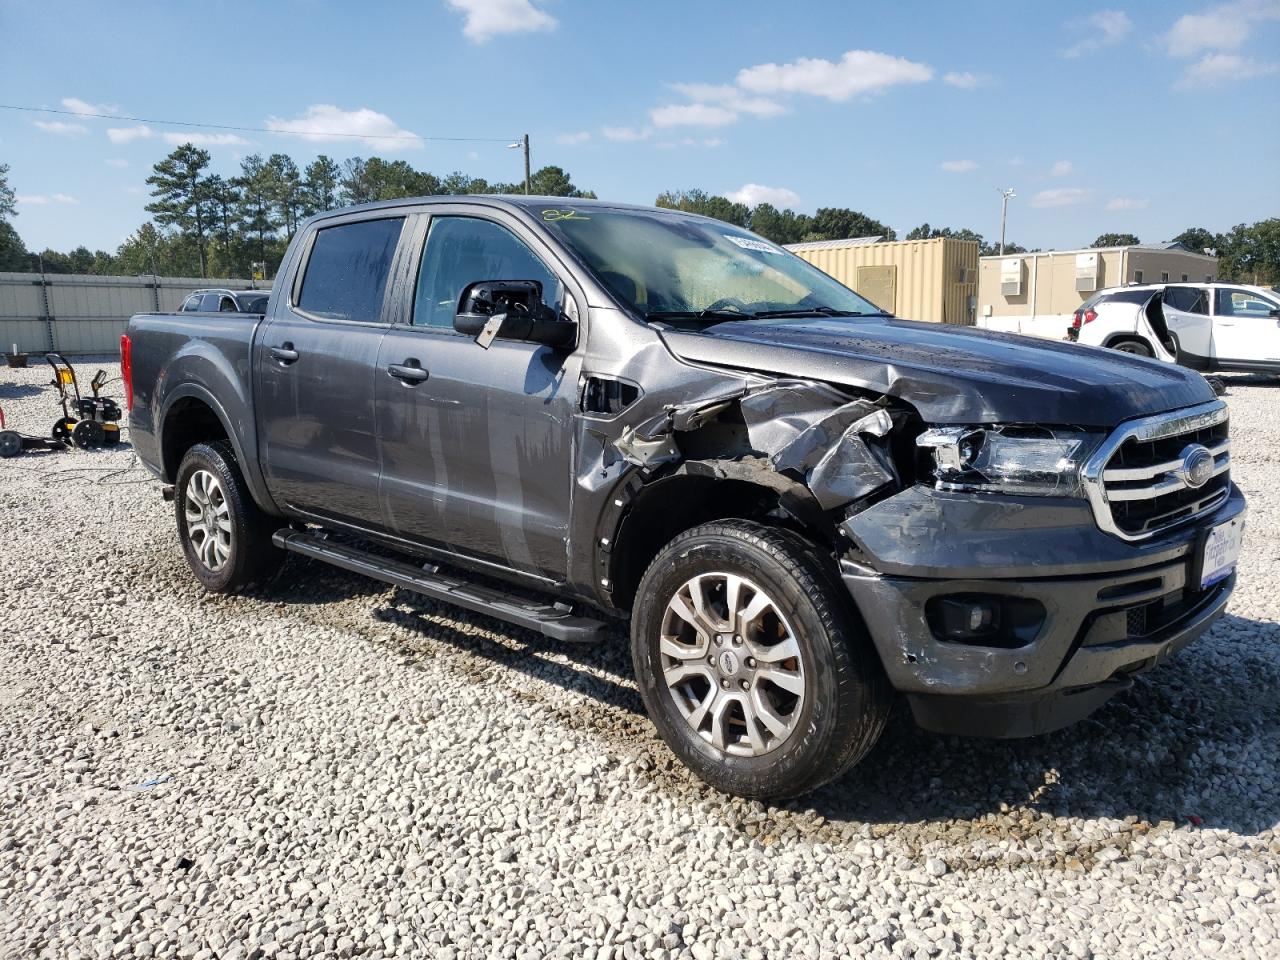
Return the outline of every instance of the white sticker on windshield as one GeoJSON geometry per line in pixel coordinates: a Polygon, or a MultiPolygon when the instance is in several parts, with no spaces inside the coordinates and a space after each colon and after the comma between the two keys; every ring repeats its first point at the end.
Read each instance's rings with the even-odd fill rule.
{"type": "Polygon", "coordinates": [[[722,235],[726,239],[733,243],[741,248],[751,250],[773,254],[781,253],[780,250],[767,242],[751,238],[732,235],[722,235]]]}

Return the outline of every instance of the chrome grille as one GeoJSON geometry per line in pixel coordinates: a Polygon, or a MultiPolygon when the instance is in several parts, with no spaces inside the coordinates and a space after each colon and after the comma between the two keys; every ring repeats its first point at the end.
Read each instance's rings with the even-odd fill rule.
{"type": "Polygon", "coordinates": [[[1209,512],[1227,499],[1230,489],[1229,464],[1228,410],[1224,402],[1218,401],[1192,408],[1133,421],[1122,425],[1108,437],[1084,468],[1085,488],[1100,528],[1127,540],[1141,540],[1209,512]],[[1189,483],[1184,468],[1184,452],[1193,445],[1204,446],[1213,458],[1209,478],[1198,487],[1189,483]]]}

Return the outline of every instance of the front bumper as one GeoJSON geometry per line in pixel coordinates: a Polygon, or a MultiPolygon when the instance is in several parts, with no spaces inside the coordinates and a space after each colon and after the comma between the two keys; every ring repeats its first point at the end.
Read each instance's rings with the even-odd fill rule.
{"type": "Polygon", "coordinates": [[[864,562],[845,564],[841,574],[866,623],[892,685],[908,697],[918,723],[941,732],[990,736],[1027,736],[1058,729],[1089,714],[1141,673],[1193,642],[1222,614],[1234,586],[1235,574],[1201,591],[1198,566],[1202,531],[1244,513],[1244,500],[1236,488],[1219,508],[1186,528],[1140,543],[1125,543],[1100,531],[1083,502],[941,493],[916,487],[847,520],[843,528],[858,547],[864,562]],[[939,638],[925,613],[930,599],[954,594],[1037,601],[1044,609],[1043,621],[1028,642],[1006,646],[984,646],[939,638]]]}

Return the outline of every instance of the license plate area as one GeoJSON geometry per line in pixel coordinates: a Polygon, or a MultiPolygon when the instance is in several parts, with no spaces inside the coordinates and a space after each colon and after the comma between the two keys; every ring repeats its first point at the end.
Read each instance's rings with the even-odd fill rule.
{"type": "Polygon", "coordinates": [[[1244,517],[1237,517],[1208,529],[1205,535],[1199,559],[1199,587],[1203,590],[1227,578],[1234,570],[1237,564],[1243,539],[1244,517]]]}

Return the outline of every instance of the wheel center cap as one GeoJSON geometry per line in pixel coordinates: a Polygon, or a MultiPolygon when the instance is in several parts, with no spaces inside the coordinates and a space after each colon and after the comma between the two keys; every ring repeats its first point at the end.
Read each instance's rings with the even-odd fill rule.
{"type": "Polygon", "coordinates": [[[737,656],[731,651],[725,650],[720,653],[718,659],[718,666],[720,671],[723,675],[731,677],[736,674],[739,668],[739,661],[737,656]]]}

